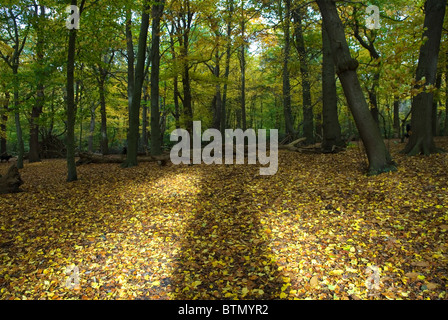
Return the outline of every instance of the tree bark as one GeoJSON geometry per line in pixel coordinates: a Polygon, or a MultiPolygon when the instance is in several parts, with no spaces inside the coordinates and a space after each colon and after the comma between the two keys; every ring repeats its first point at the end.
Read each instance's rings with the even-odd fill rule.
{"type": "Polygon", "coordinates": [[[173,64],[176,66],[175,69],[173,81],[173,91],[174,111],[173,115],[175,119],[175,125],[176,129],[180,129],[180,113],[179,96],[178,81],[178,77],[176,59],[176,55],[174,41],[174,24],[172,28],[172,29],[173,30],[169,31],[170,41],[170,47],[173,64]]]}
{"type": "Polygon", "coordinates": [[[128,9],[126,12],[126,19],[125,30],[126,34],[127,54],[127,73],[128,85],[127,89],[128,95],[128,109],[130,110],[132,103],[132,97],[134,89],[135,74],[134,73],[134,54],[133,39],[131,27],[132,25],[132,12],[128,9]]]}
{"type": "Polygon", "coordinates": [[[314,120],[311,96],[311,88],[309,72],[309,64],[304,40],[302,22],[302,18],[304,14],[303,9],[299,7],[292,10],[292,13],[294,21],[295,43],[300,62],[300,70],[302,82],[303,123],[303,135],[307,138],[306,143],[309,144],[314,144],[314,120]]]}
{"type": "Polygon", "coordinates": [[[440,129],[439,123],[438,110],[438,106],[440,98],[440,91],[442,79],[442,74],[440,69],[436,77],[436,85],[435,83],[436,92],[433,97],[432,110],[432,133],[434,137],[439,135],[439,127],[440,129]]]}
{"type": "MultiPolygon", "coordinates": [[[[96,164],[114,163],[118,164],[123,163],[123,157],[118,155],[101,155],[89,153],[79,153],[79,159],[76,163],[76,165],[91,164],[93,163],[96,164]]],[[[170,160],[170,154],[162,154],[155,156],[138,156],[138,162],[154,162],[159,161],[164,163],[160,163],[164,165],[170,160]]]]}
{"type": "MultiPolygon", "coordinates": [[[[76,116],[76,109],[74,91],[74,78],[75,60],[75,56],[77,29],[74,28],[69,30],[68,56],[67,61],[67,75],[66,92],[67,96],[66,100],[67,114],[67,130],[66,137],[67,159],[67,167],[68,171],[67,176],[67,182],[77,181],[77,174],[75,160],[75,135],[74,135],[76,116]]],[[[77,5],[77,0],[72,0],[70,5],[77,5]]]]}
{"type": "Polygon", "coordinates": [[[106,101],[105,96],[105,78],[106,78],[104,69],[100,67],[99,69],[100,75],[100,80],[98,83],[99,87],[100,103],[100,114],[101,118],[100,135],[100,147],[102,155],[107,155],[109,152],[108,146],[107,123],[106,101]]]}
{"type": "Polygon", "coordinates": [[[335,147],[342,147],[344,143],[341,138],[341,127],[338,119],[337,102],[336,76],[334,62],[331,52],[331,44],[324,26],[322,23],[323,62],[322,67],[322,93],[323,97],[322,118],[323,135],[322,148],[323,152],[333,152],[335,147]]]}
{"type": "Polygon", "coordinates": [[[227,29],[226,42],[227,40],[226,49],[226,54],[225,65],[224,78],[223,93],[221,107],[222,107],[221,114],[221,120],[220,127],[221,133],[224,133],[227,126],[228,117],[227,116],[226,106],[227,102],[228,80],[230,72],[231,47],[232,43],[232,37],[231,39],[232,31],[232,16],[234,12],[234,0],[228,0],[228,4],[227,29]]]}
{"type": "Polygon", "coordinates": [[[143,5],[142,18],[138,45],[137,62],[135,70],[135,80],[131,106],[129,112],[129,124],[127,140],[128,144],[126,161],[123,163],[123,167],[133,167],[138,165],[137,158],[139,134],[139,123],[141,99],[142,90],[144,78],[145,59],[147,42],[147,37],[149,25],[149,15],[150,5],[148,0],[145,0],[143,5]]]}
{"type": "Polygon", "coordinates": [[[5,95],[5,99],[3,101],[1,108],[0,129],[0,155],[7,152],[7,134],[6,127],[8,119],[9,106],[10,98],[10,94],[7,90],[4,94],[5,95]]]}
{"type": "Polygon", "coordinates": [[[244,4],[244,0],[241,3],[241,38],[242,44],[240,50],[240,59],[241,81],[241,110],[242,130],[245,131],[246,129],[246,59],[245,54],[246,50],[245,29],[244,4]]]}
{"type": "Polygon", "coordinates": [[[398,96],[394,96],[393,109],[393,122],[394,134],[394,138],[399,138],[400,136],[400,122],[399,109],[400,103],[399,98],[398,96]]]}
{"type": "MultiPolygon", "coordinates": [[[[423,37],[427,37],[427,41],[421,46],[420,51],[419,60],[416,73],[416,81],[420,81],[424,77],[427,79],[425,85],[434,85],[436,81],[438,58],[439,50],[446,5],[447,0],[427,0],[425,4],[425,11],[424,30],[423,37]]],[[[428,155],[438,151],[434,143],[432,127],[432,115],[433,93],[429,92],[423,91],[413,99],[411,110],[412,114],[411,123],[412,133],[406,146],[403,152],[409,155],[414,155],[421,154],[428,155]]]]}
{"type": "Polygon", "coordinates": [[[284,24],[283,28],[284,30],[283,67],[283,105],[285,122],[285,126],[286,134],[290,136],[293,141],[296,137],[296,131],[295,133],[291,105],[291,97],[290,74],[289,68],[290,52],[290,29],[291,7],[291,0],[284,0],[285,8],[286,12],[284,17],[280,17],[284,24]]]}
{"type": "Polygon", "coordinates": [[[351,57],[348,45],[345,36],[344,28],[340,19],[338,13],[335,3],[331,0],[316,0],[323,18],[323,22],[327,31],[330,40],[333,58],[336,66],[336,70],[343,88],[347,101],[349,107],[353,115],[357,127],[365,147],[369,164],[368,170],[370,175],[396,170],[395,166],[381,136],[379,129],[374,120],[370,112],[359,81],[356,70],[358,66],[358,62],[351,57]]]}
{"type": "Polygon", "coordinates": [[[445,65],[445,114],[444,131],[444,135],[447,136],[448,136],[448,51],[446,52],[445,65]]]}
{"type": "Polygon", "coordinates": [[[93,153],[93,141],[95,129],[96,108],[98,107],[98,104],[94,105],[96,104],[92,102],[90,110],[91,115],[89,128],[88,145],[88,151],[92,153],[93,153]]]}
{"type": "Polygon", "coordinates": [[[42,113],[44,104],[44,69],[43,62],[44,56],[43,29],[42,25],[45,19],[45,7],[41,5],[40,8],[40,12],[38,15],[38,6],[36,6],[35,11],[36,17],[39,25],[36,26],[36,30],[37,34],[36,39],[36,58],[37,70],[35,74],[37,82],[36,97],[35,103],[32,109],[30,123],[29,155],[27,160],[31,163],[40,161],[39,132],[39,118],[42,113]]]}
{"type": "Polygon", "coordinates": [[[14,117],[16,128],[16,135],[17,137],[18,149],[17,168],[21,169],[23,168],[24,146],[22,128],[20,120],[20,113],[19,106],[20,108],[19,97],[18,68],[19,64],[17,55],[17,60],[13,66],[14,88],[14,117]]]}
{"type": "Polygon", "coordinates": [[[160,112],[159,108],[160,100],[159,86],[160,64],[160,53],[159,49],[160,43],[160,21],[163,14],[165,0],[160,0],[153,5],[152,10],[152,31],[151,62],[151,155],[155,156],[161,154],[162,150],[162,144],[160,126],[160,112]]]}

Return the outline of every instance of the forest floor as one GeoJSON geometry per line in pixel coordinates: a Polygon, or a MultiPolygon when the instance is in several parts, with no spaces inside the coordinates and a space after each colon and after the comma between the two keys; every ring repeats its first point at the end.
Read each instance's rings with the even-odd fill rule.
{"type": "MultiPolygon", "coordinates": [[[[66,164],[64,160],[46,160],[40,163],[26,164],[21,172],[24,192],[0,196],[0,299],[340,299],[448,299],[448,154],[409,157],[399,154],[404,145],[394,141],[387,141],[398,167],[398,172],[369,177],[364,174],[365,159],[360,149],[354,146],[339,154],[309,155],[285,151],[279,154],[279,172],[273,176],[259,176],[259,165],[171,165],[160,167],[154,163],[143,163],[134,168],[123,169],[117,164],[86,165],[78,167],[78,182],[66,183],[66,164]],[[378,267],[379,283],[374,282],[374,268],[378,267]],[[80,285],[72,287],[77,278],[80,285]]],[[[437,145],[448,150],[448,138],[437,138],[437,145]]],[[[3,175],[10,164],[1,163],[0,171],[3,175]]]]}

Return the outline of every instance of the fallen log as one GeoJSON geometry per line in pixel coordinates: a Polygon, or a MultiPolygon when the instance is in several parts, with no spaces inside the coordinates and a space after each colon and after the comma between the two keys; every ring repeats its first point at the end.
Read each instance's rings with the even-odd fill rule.
{"type": "Polygon", "coordinates": [[[303,149],[295,146],[299,144],[299,143],[303,142],[307,139],[305,138],[300,138],[288,144],[284,145],[280,145],[279,144],[278,149],[285,149],[291,151],[296,151],[301,152],[298,150],[303,149]]]}
{"type": "MultiPolygon", "coordinates": [[[[125,161],[125,155],[103,155],[83,152],[79,154],[79,158],[75,165],[89,164],[93,163],[100,164],[113,163],[120,164],[125,161]]],[[[158,162],[161,166],[166,165],[167,161],[170,159],[169,154],[161,154],[163,155],[155,156],[148,155],[146,156],[138,156],[137,159],[138,162],[158,162]]]]}
{"type": "Polygon", "coordinates": [[[19,171],[16,165],[14,163],[8,170],[6,175],[4,176],[0,176],[0,194],[15,193],[24,191],[19,188],[24,183],[20,176],[20,175],[19,171]]]}

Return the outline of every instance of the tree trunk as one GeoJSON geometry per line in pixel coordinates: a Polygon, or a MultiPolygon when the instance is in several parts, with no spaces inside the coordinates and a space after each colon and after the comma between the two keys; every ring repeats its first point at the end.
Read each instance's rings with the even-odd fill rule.
{"type": "Polygon", "coordinates": [[[322,15],[324,24],[330,40],[332,54],[336,67],[337,73],[341,82],[347,101],[349,107],[353,115],[357,127],[365,147],[369,164],[369,174],[371,175],[389,171],[396,170],[394,164],[381,136],[379,129],[374,120],[369,110],[368,106],[358,79],[356,70],[358,66],[358,62],[351,57],[348,45],[345,36],[344,28],[340,19],[338,13],[335,3],[331,0],[317,0],[318,5],[322,15]]]}
{"type": "Polygon", "coordinates": [[[432,109],[432,133],[434,137],[439,135],[439,127],[438,106],[440,99],[440,91],[442,79],[442,75],[441,70],[437,74],[435,88],[436,86],[436,93],[433,98],[432,109]]]}
{"type": "Polygon", "coordinates": [[[5,99],[3,101],[1,108],[0,129],[0,155],[7,152],[7,135],[6,126],[8,119],[9,106],[10,98],[10,94],[7,90],[4,94],[5,95],[5,99]]]}
{"type": "Polygon", "coordinates": [[[4,176],[0,176],[0,194],[14,193],[21,192],[20,186],[23,184],[19,171],[16,165],[12,165],[8,170],[7,174],[4,176]]]}
{"type": "Polygon", "coordinates": [[[105,79],[106,77],[104,68],[99,67],[100,76],[100,80],[98,84],[99,85],[100,103],[101,126],[100,129],[100,143],[101,153],[106,156],[109,152],[108,146],[107,125],[107,114],[106,110],[105,89],[105,79]]]}
{"type": "Polygon", "coordinates": [[[162,153],[161,147],[162,145],[160,129],[160,112],[159,107],[160,101],[159,85],[160,63],[160,53],[159,49],[160,43],[160,21],[163,14],[165,0],[160,0],[154,4],[152,8],[152,31],[151,62],[151,155],[158,155],[162,153]]]}
{"type": "Polygon", "coordinates": [[[323,101],[322,114],[323,122],[322,120],[323,134],[322,149],[325,153],[334,151],[336,147],[342,147],[344,144],[341,138],[341,127],[338,119],[337,102],[336,76],[334,62],[331,52],[331,44],[323,24],[322,25],[323,60],[322,69],[322,89],[323,101]]]}
{"type": "Polygon", "coordinates": [[[226,42],[227,40],[226,54],[225,65],[224,78],[223,93],[221,107],[222,107],[221,114],[221,122],[220,127],[221,133],[224,133],[227,126],[227,113],[226,109],[227,97],[228,84],[227,82],[229,77],[230,71],[231,48],[232,40],[231,36],[232,34],[232,17],[234,10],[234,4],[233,0],[228,1],[227,33],[226,38],[227,36],[226,42]]]}
{"type": "Polygon", "coordinates": [[[447,136],[448,136],[448,50],[446,54],[445,65],[445,116],[444,131],[444,135],[447,136]]]}
{"type": "Polygon", "coordinates": [[[128,85],[127,89],[128,95],[128,109],[130,110],[132,103],[132,99],[134,88],[135,75],[134,74],[134,52],[132,32],[131,28],[132,24],[132,14],[131,10],[126,10],[126,25],[125,30],[126,34],[127,54],[127,73],[128,85]]]}
{"type": "MultiPolygon", "coordinates": [[[[67,107],[67,131],[66,135],[67,161],[68,174],[67,175],[67,182],[76,181],[77,179],[77,174],[75,160],[75,135],[74,135],[76,116],[76,109],[74,93],[74,80],[75,58],[76,41],[77,29],[74,28],[69,30],[68,56],[67,63],[67,83],[66,87],[67,101],[66,99],[67,107]]],[[[77,5],[77,0],[72,0],[70,5],[77,5]]]]}
{"type": "Polygon", "coordinates": [[[246,63],[245,54],[246,50],[245,33],[245,28],[244,5],[244,0],[241,3],[242,16],[241,17],[241,38],[242,44],[240,50],[240,59],[241,81],[241,112],[242,126],[242,130],[245,131],[246,129],[246,63]]]}
{"type": "MultiPolygon", "coordinates": [[[[421,46],[419,60],[416,73],[416,81],[420,81],[424,77],[427,79],[425,85],[435,84],[441,36],[447,0],[427,0],[425,4],[425,11],[424,30],[423,37],[427,37],[428,40],[421,46]]],[[[411,123],[412,133],[406,146],[403,152],[409,155],[414,155],[421,154],[428,155],[438,151],[434,143],[432,127],[432,115],[433,93],[423,91],[414,98],[411,106],[412,114],[411,123]]]]}
{"type": "Polygon", "coordinates": [[[95,105],[95,103],[92,103],[90,110],[91,116],[89,129],[88,144],[88,151],[92,153],[93,153],[93,140],[94,136],[95,128],[96,109],[98,105],[95,105]]]}
{"type": "MultiPolygon", "coordinates": [[[[179,97],[177,68],[175,68],[173,82],[173,95],[174,107],[174,111],[173,115],[175,119],[175,125],[176,129],[180,129],[180,114],[179,97]]],[[[173,25],[171,32],[169,29],[170,43],[170,47],[173,63],[176,67],[176,55],[174,41],[174,36],[175,30],[173,25]]]]}
{"type": "Polygon", "coordinates": [[[17,168],[21,169],[23,168],[24,146],[22,129],[20,121],[20,113],[19,106],[20,108],[19,100],[18,65],[18,56],[16,61],[13,66],[14,88],[14,117],[16,128],[16,135],[17,137],[18,149],[17,168]]]}
{"type": "Polygon", "coordinates": [[[148,127],[149,129],[148,116],[148,111],[149,107],[148,106],[150,103],[150,96],[148,92],[148,88],[145,84],[145,86],[143,86],[143,96],[142,117],[142,125],[141,142],[141,146],[146,153],[149,147],[148,141],[149,143],[149,134],[148,127]]]}
{"type": "Polygon", "coordinates": [[[307,55],[307,51],[305,46],[302,25],[302,18],[304,14],[303,9],[299,8],[295,8],[292,12],[294,21],[295,39],[296,43],[295,43],[299,57],[300,63],[300,70],[302,81],[303,114],[303,135],[307,138],[306,143],[309,144],[314,144],[314,119],[311,98],[311,88],[309,72],[309,64],[307,55]]]}
{"type": "MultiPolygon", "coordinates": [[[[220,130],[221,121],[222,113],[221,87],[221,86],[219,82],[218,82],[215,87],[215,95],[213,99],[212,106],[213,121],[212,124],[211,128],[214,128],[220,130]]],[[[215,56],[215,66],[213,72],[216,79],[219,80],[220,78],[220,64],[219,51],[220,50],[216,49],[215,56]]]]}
{"type": "Polygon", "coordinates": [[[147,37],[149,25],[149,15],[150,5],[148,0],[145,0],[143,5],[142,18],[138,45],[137,62],[135,70],[135,80],[131,106],[129,112],[129,120],[128,137],[127,157],[125,163],[123,163],[123,167],[133,167],[138,165],[137,160],[139,133],[139,120],[140,114],[141,96],[144,78],[145,59],[147,42],[147,37]]]}
{"type": "Polygon", "coordinates": [[[284,111],[285,125],[286,135],[290,136],[293,141],[296,137],[296,131],[295,133],[291,105],[291,98],[290,75],[289,67],[290,53],[290,28],[291,6],[291,0],[285,0],[285,11],[286,9],[285,18],[281,17],[284,23],[284,42],[283,65],[283,107],[284,111]]]}
{"type": "Polygon", "coordinates": [[[399,98],[398,96],[394,96],[393,111],[393,122],[394,134],[394,138],[400,138],[400,122],[399,109],[400,103],[399,98]]]}
{"type": "MultiPolygon", "coordinates": [[[[44,100],[44,68],[43,64],[44,52],[43,34],[42,36],[43,27],[37,26],[36,47],[36,58],[37,70],[35,74],[37,82],[36,96],[36,100],[31,112],[30,127],[29,152],[28,161],[31,163],[40,161],[39,132],[39,125],[38,121],[43,110],[44,100]]],[[[41,5],[40,8],[40,13],[37,20],[40,25],[44,24],[45,16],[45,7],[41,5]]],[[[38,14],[36,5],[36,18],[38,14]]]]}

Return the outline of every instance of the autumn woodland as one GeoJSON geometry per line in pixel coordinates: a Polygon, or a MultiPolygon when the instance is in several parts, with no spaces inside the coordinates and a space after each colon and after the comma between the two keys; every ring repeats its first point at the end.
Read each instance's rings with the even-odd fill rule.
{"type": "Polygon", "coordinates": [[[448,25],[446,0],[387,1],[279,0],[116,0],[0,0],[0,300],[363,300],[446,300],[448,296],[448,25]]]}

